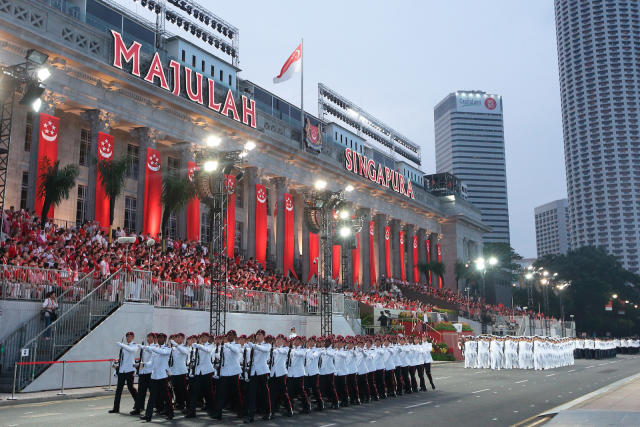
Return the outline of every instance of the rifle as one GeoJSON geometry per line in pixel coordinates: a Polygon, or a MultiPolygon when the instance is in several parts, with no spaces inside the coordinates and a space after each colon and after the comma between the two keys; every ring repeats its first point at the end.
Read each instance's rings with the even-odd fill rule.
{"type": "Polygon", "coordinates": [[[136,370],[136,375],[140,376],[140,369],[143,367],[144,363],[142,358],[143,354],[144,340],[143,340],[141,345],[143,346],[140,349],[138,359],[138,363],[135,364],[136,370]]]}
{"type": "MultiPolygon", "coordinates": [[[[123,354],[123,350],[124,349],[120,348],[118,360],[113,362],[112,364],[112,368],[113,368],[115,372],[114,375],[118,375],[120,366],[122,359],[123,354]]],[[[124,337],[121,339],[121,343],[123,343],[125,338],[124,337]]]]}

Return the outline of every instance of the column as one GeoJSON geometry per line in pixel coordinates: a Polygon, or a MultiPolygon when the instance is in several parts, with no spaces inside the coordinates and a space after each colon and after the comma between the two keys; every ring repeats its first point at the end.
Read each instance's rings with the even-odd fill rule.
{"type": "Polygon", "coordinates": [[[386,268],[385,247],[385,228],[387,224],[387,216],[379,213],[375,215],[377,239],[378,243],[378,251],[377,255],[378,259],[378,280],[379,286],[382,290],[384,288],[384,284],[387,278],[386,268]]]}
{"type": "Polygon", "coordinates": [[[114,114],[106,112],[102,110],[94,109],[87,110],[82,114],[82,118],[89,123],[90,139],[88,174],[87,191],[87,203],[88,209],[86,213],[86,220],[93,221],[95,217],[96,189],[97,179],[97,164],[93,159],[97,159],[98,139],[99,132],[110,133],[114,120],[114,114]]]}
{"type": "Polygon", "coordinates": [[[247,258],[255,258],[256,213],[256,184],[260,183],[258,175],[258,168],[254,167],[248,167],[244,169],[244,180],[247,186],[245,193],[248,196],[245,204],[245,210],[246,238],[247,258]]]}
{"type": "Polygon", "coordinates": [[[405,234],[405,249],[406,253],[405,260],[406,263],[405,268],[407,280],[410,283],[414,283],[413,264],[413,237],[415,228],[413,224],[408,224],[404,226],[405,234]]]}
{"type": "Polygon", "coordinates": [[[308,257],[308,233],[306,237],[304,232],[305,228],[303,219],[304,199],[304,195],[296,189],[292,194],[294,206],[294,270],[296,270],[296,274],[300,274],[299,279],[306,281],[308,274],[308,259],[305,263],[305,253],[308,257]],[[299,264],[300,268],[296,268],[299,264]]]}
{"type": "MultiPolygon", "coordinates": [[[[136,228],[137,233],[141,233],[143,228],[144,212],[144,200],[145,180],[146,164],[147,148],[156,148],[156,144],[158,135],[157,131],[144,127],[132,129],[131,134],[138,142],[139,150],[139,158],[138,167],[139,173],[138,177],[137,194],[136,228]]],[[[160,171],[164,171],[162,167],[160,171]]]]}
{"type": "Polygon", "coordinates": [[[277,177],[272,179],[273,183],[275,187],[277,208],[276,229],[276,268],[278,272],[282,273],[284,269],[284,195],[287,191],[287,179],[283,177],[277,177]]]}
{"type": "Polygon", "coordinates": [[[425,242],[426,238],[426,231],[421,228],[417,230],[418,238],[418,258],[419,256],[418,262],[420,278],[420,283],[422,284],[427,283],[428,279],[423,269],[420,268],[420,265],[426,264],[426,246],[425,242]]]}
{"type": "MultiPolygon", "coordinates": [[[[193,148],[191,143],[187,142],[182,142],[173,146],[178,149],[180,154],[180,167],[179,176],[188,181],[188,162],[193,162],[194,160],[193,148]]],[[[178,213],[177,219],[178,237],[181,239],[186,239],[187,235],[187,206],[178,213]]]]}
{"type": "Polygon", "coordinates": [[[371,219],[371,208],[360,208],[356,211],[358,216],[362,217],[363,223],[362,231],[360,233],[360,275],[362,288],[365,292],[371,290],[370,264],[369,253],[370,249],[369,236],[369,223],[371,219]]]}
{"type": "Polygon", "coordinates": [[[401,228],[401,224],[400,220],[396,219],[391,219],[391,260],[392,274],[393,278],[400,280],[401,278],[400,256],[399,255],[400,251],[399,240],[401,228]]]}

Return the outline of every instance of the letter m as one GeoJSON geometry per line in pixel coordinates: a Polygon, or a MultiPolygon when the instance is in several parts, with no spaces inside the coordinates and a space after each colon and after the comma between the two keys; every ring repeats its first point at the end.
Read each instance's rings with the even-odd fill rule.
{"type": "Polygon", "coordinates": [[[110,30],[114,38],[113,65],[121,70],[123,67],[122,62],[130,63],[133,59],[132,70],[132,74],[136,76],[140,77],[140,52],[141,44],[135,41],[131,45],[129,48],[126,47],[121,35],[121,34],[113,30],[110,30]]]}

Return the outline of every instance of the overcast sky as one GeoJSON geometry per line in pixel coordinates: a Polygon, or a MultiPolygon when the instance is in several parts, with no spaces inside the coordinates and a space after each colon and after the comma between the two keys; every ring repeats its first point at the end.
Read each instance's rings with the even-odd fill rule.
{"type": "MultiPolygon", "coordinates": [[[[273,85],[272,80],[300,40],[304,37],[305,110],[317,115],[317,82],[324,83],[422,146],[423,169],[427,174],[435,171],[433,107],[451,91],[476,89],[503,95],[508,192],[512,247],[524,257],[536,257],[533,209],[540,204],[566,197],[566,188],[553,4],[553,0],[424,0],[418,1],[326,0],[319,2],[292,0],[267,1],[261,0],[227,1],[199,0],[204,6],[240,29],[240,75],[299,105],[299,80],[295,78],[283,84],[273,85]]],[[[131,6],[131,0],[118,0],[131,6]]]]}

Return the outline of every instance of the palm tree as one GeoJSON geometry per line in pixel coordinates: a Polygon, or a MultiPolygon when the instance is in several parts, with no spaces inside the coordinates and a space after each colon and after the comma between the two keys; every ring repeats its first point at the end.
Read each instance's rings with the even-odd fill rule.
{"type": "Polygon", "coordinates": [[[441,262],[440,262],[434,260],[429,262],[419,265],[419,267],[428,277],[429,271],[436,278],[445,274],[445,265],[441,262]]]}
{"type": "Polygon", "coordinates": [[[110,161],[100,160],[97,161],[97,168],[99,172],[101,182],[104,189],[105,193],[109,199],[110,206],[109,219],[109,231],[108,236],[110,243],[112,240],[112,230],[114,218],[115,201],[123,191],[125,186],[126,174],[129,157],[126,156],[119,159],[110,161]]]}
{"type": "Polygon", "coordinates": [[[187,206],[190,201],[196,196],[196,192],[195,185],[189,180],[174,174],[167,174],[163,177],[162,200],[164,207],[162,218],[161,227],[163,234],[163,242],[168,233],[168,221],[171,214],[178,212],[187,206]]]}
{"type": "Polygon", "coordinates": [[[456,282],[456,288],[459,293],[459,281],[464,279],[465,280],[469,278],[471,274],[468,264],[458,260],[454,266],[454,270],[456,282]]]}
{"type": "Polygon", "coordinates": [[[41,221],[43,228],[46,222],[48,213],[51,206],[58,206],[64,200],[68,199],[72,188],[76,185],[76,179],[79,174],[79,170],[78,166],[74,164],[70,164],[60,168],[60,160],[57,161],[52,165],[47,158],[45,158],[40,177],[41,181],[40,187],[38,190],[40,195],[44,197],[41,217],[41,221]]]}

